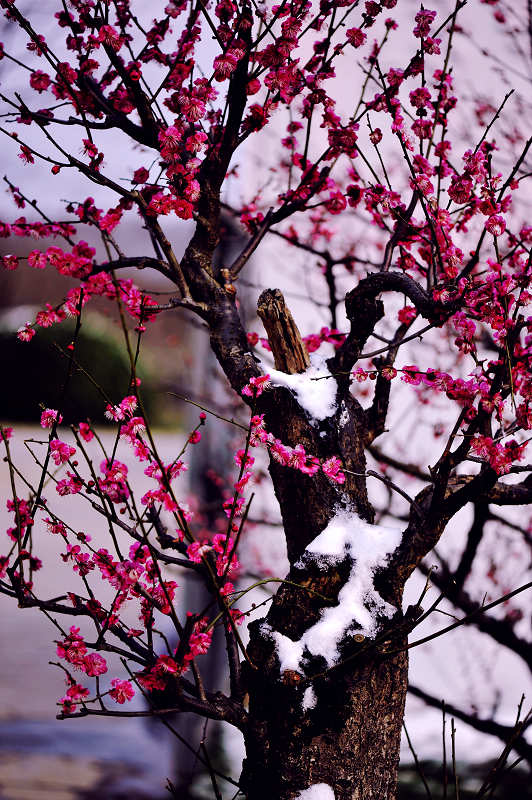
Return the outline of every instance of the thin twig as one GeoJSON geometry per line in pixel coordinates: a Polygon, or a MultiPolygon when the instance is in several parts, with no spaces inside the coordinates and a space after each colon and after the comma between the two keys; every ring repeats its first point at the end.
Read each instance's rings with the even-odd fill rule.
{"type": "Polygon", "coordinates": [[[454,724],[454,718],[451,718],[451,732],[452,754],[453,775],[454,779],[455,793],[455,800],[459,800],[459,781],[456,766],[456,752],[455,748],[456,730],[454,724]]]}
{"type": "Polygon", "coordinates": [[[405,722],[403,720],[403,727],[407,740],[408,745],[413,757],[415,762],[416,768],[425,788],[426,793],[429,800],[432,800],[432,794],[429,786],[426,779],[423,769],[413,745],[406,726],[405,722]]]}

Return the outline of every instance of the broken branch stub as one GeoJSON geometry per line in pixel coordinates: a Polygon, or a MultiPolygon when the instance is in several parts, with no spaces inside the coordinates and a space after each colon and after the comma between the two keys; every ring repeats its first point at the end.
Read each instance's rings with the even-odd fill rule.
{"type": "Polygon", "coordinates": [[[257,308],[257,312],[265,327],[272,352],[276,369],[289,374],[303,373],[310,365],[308,351],[290,311],[286,305],[284,297],[279,289],[266,289],[259,297],[257,308]]]}

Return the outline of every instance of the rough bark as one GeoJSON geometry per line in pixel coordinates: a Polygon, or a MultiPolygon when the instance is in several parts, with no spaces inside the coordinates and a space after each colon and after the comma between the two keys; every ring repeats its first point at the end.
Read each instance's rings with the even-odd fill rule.
{"type": "Polygon", "coordinates": [[[246,736],[247,755],[241,780],[249,800],[294,800],[303,789],[315,784],[326,783],[333,789],[336,800],[391,800],[395,798],[400,739],[407,682],[407,656],[405,651],[390,658],[372,651],[370,655],[347,664],[345,668],[332,671],[328,678],[314,681],[317,703],[315,708],[304,711],[302,707],[303,687],[288,685],[290,681],[272,680],[263,664],[252,676],[250,688],[250,724],[246,736]]]}

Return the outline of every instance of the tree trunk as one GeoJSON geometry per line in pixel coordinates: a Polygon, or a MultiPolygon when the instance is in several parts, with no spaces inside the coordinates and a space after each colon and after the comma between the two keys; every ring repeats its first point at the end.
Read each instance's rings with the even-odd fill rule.
{"type": "Polygon", "coordinates": [[[405,627],[401,611],[402,583],[385,575],[384,567],[375,571],[372,586],[381,598],[396,609],[393,619],[381,619],[373,636],[358,635],[355,609],[352,617],[353,629],[347,627],[339,642],[339,657],[332,668],[323,655],[306,655],[296,669],[284,669],[276,636],[288,637],[283,641],[300,642],[306,631],[320,620],[325,609],[340,605],[339,597],[357,563],[350,555],[324,563],[307,558],[306,548],[327,526],[340,509],[371,525],[374,513],[366,495],[364,450],[359,446],[361,422],[356,404],[346,397],[350,420],[342,426],[335,420],[321,431],[290,413],[291,397],[284,398],[287,414],[279,413],[274,433],[290,444],[303,441],[308,451],[322,458],[339,451],[352,472],[340,486],[318,476],[309,477],[271,461],[270,470],[282,513],[291,569],[286,581],[278,590],[266,619],[251,624],[248,654],[253,667],[246,665],[246,682],[249,695],[249,725],[244,733],[247,753],[240,784],[250,800],[295,800],[301,791],[319,783],[332,788],[335,800],[391,800],[395,799],[401,733],[408,674],[405,627]]]}
{"type": "MultiPolygon", "coordinates": [[[[336,413],[318,420],[303,410],[289,390],[274,385],[258,400],[258,410],[264,412],[267,429],[287,446],[303,445],[307,454],[318,457],[321,463],[334,455],[340,457],[345,470],[345,482],[335,482],[322,472],[310,476],[270,459],[270,471],[281,511],[291,570],[274,598],[266,619],[251,623],[245,679],[249,697],[249,722],[244,733],[247,751],[240,783],[249,800],[295,800],[304,789],[324,783],[323,798],[339,800],[391,800],[395,799],[401,732],[407,684],[408,663],[401,609],[403,583],[393,573],[384,578],[387,556],[378,558],[370,579],[373,602],[365,592],[359,598],[376,623],[367,629],[360,623],[365,613],[350,594],[338,596],[347,584],[359,586],[368,572],[367,551],[356,551],[357,535],[369,536],[369,551],[376,544],[370,527],[375,514],[367,495],[364,445],[367,421],[364,411],[350,393],[348,382],[336,379],[336,413]],[[331,559],[315,557],[306,549],[338,514],[355,542],[331,559]],[[334,607],[342,613],[342,621],[331,640],[315,630],[310,640],[303,638],[334,607]],[[381,615],[376,609],[382,601],[389,606],[381,615]],[[330,648],[334,640],[335,656],[323,649],[330,648]]],[[[268,331],[276,365],[288,373],[304,372],[309,362],[297,328],[279,291],[265,291],[259,301],[260,314],[268,331]]],[[[371,305],[372,319],[380,314],[380,306],[371,305]]]]}
{"type": "MultiPolygon", "coordinates": [[[[327,663],[327,653],[315,655],[307,653],[296,669],[284,668],[278,636],[286,637],[283,641],[299,642],[307,631],[320,620],[327,609],[341,604],[338,595],[345,586],[356,561],[347,556],[344,560],[327,564],[302,559],[295,553],[287,580],[277,592],[266,620],[251,623],[248,654],[254,667],[245,666],[249,698],[249,724],[245,732],[246,752],[241,784],[249,800],[295,800],[301,791],[317,784],[325,784],[333,790],[335,800],[395,800],[400,742],[408,678],[407,623],[401,612],[402,586],[377,569],[372,587],[397,610],[392,619],[380,619],[376,632],[367,638],[357,632],[357,610],[352,611],[353,629],[347,628],[339,639],[338,656],[333,665],[327,663]]],[[[315,499],[310,491],[307,497],[306,520],[308,524],[315,499]]],[[[327,510],[332,519],[338,505],[321,510],[320,520],[327,510]]]]}
{"type": "Polygon", "coordinates": [[[303,689],[297,686],[288,686],[283,681],[267,682],[262,669],[254,672],[250,690],[250,724],[246,739],[247,754],[241,780],[242,786],[249,800],[294,800],[302,790],[321,782],[331,787],[336,800],[395,800],[402,723],[407,683],[408,655],[405,651],[389,657],[373,654],[362,663],[332,671],[328,679],[315,682],[316,706],[305,711],[302,706],[303,689]]]}

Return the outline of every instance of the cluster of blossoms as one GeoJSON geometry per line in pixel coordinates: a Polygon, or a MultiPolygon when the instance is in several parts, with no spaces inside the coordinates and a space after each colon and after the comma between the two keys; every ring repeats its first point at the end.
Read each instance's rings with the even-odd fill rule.
{"type": "MultiPolygon", "coordinates": [[[[466,412],[463,418],[464,425],[476,418],[479,412],[484,412],[490,415],[494,414],[499,423],[503,425],[509,405],[503,398],[500,392],[493,392],[492,384],[487,373],[478,368],[468,379],[454,378],[448,373],[433,369],[423,371],[416,365],[407,365],[401,368],[385,367],[380,369],[366,370],[359,367],[352,373],[357,382],[376,379],[378,374],[390,381],[399,374],[404,382],[419,388],[426,388],[443,393],[449,398],[456,401],[466,412]]],[[[522,460],[527,442],[519,444],[513,440],[504,443],[485,436],[475,436],[471,442],[471,450],[478,456],[485,460],[500,474],[508,472],[513,462],[522,460]]],[[[515,412],[520,427],[526,430],[532,428],[532,415],[530,409],[530,381],[520,382],[516,374],[515,390],[523,390],[525,399],[515,412]]],[[[498,365],[491,361],[487,368],[494,368],[498,365]]]]}
{"type": "MultiPolygon", "coordinates": [[[[62,560],[66,563],[72,562],[73,566],[73,571],[78,573],[82,578],[91,572],[96,567],[89,552],[83,552],[80,545],[73,545],[66,540],[66,552],[61,554],[62,560]]],[[[83,534],[82,539],[85,543],[89,542],[91,538],[88,534],[83,534]]],[[[66,530],[63,537],[66,539],[66,530]]]]}
{"type": "Polygon", "coordinates": [[[98,478],[98,485],[101,492],[105,496],[113,503],[119,504],[125,502],[130,494],[127,482],[128,472],[128,466],[115,458],[111,461],[106,459],[101,462],[100,466],[100,470],[103,474],[104,478],[98,478]]]}
{"type": "Polygon", "coordinates": [[[67,636],[62,640],[57,642],[57,655],[61,658],[65,660],[75,668],[86,673],[90,677],[94,677],[106,673],[108,668],[105,659],[97,653],[88,653],[87,647],[78,627],[72,626],[67,636]]]}
{"type": "Polygon", "coordinates": [[[136,675],[136,679],[141,686],[148,691],[164,689],[170,681],[174,680],[184,674],[188,669],[192,661],[197,657],[206,653],[211,645],[213,633],[213,629],[209,627],[208,618],[204,617],[194,621],[187,639],[175,649],[173,656],[163,655],[158,657],[154,665],[145,669],[136,675]]]}
{"type": "MultiPolygon", "coordinates": [[[[55,237],[67,237],[76,235],[76,228],[68,223],[53,222],[47,223],[28,221],[23,215],[11,223],[0,222],[0,238],[7,238],[11,236],[34,239],[55,237]]],[[[4,258],[3,263],[7,269],[12,270],[17,268],[19,264],[19,259],[15,256],[9,256],[7,263],[4,258]]]]}
{"type": "Polygon", "coordinates": [[[51,428],[55,425],[61,424],[63,418],[61,414],[56,410],[47,408],[42,412],[40,424],[44,429],[51,428]]]}
{"type": "MultiPolygon", "coordinates": [[[[146,429],[146,423],[142,417],[133,415],[137,406],[137,398],[133,395],[128,395],[115,405],[108,404],[105,413],[110,420],[118,422],[120,426],[120,436],[130,444],[137,459],[150,462],[143,473],[156,481],[159,488],[147,490],[141,501],[145,506],[151,506],[160,502],[167,511],[179,511],[186,519],[190,514],[178,505],[171,490],[171,482],[188,469],[187,465],[181,460],[177,459],[167,465],[161,465],[142,437],[146,429]]],[[[102,460],[99,468],[104,477],[96,479],[98,491],[114,504],[121,504],[127,501],[130,494],[128,483],[128,466],[119,460],[115,458],[102,460]]],[[[91,479],[86,484],[77,472],[67,471],[67,477],[57,481],[56,490],[61,496],[78,493],[85,487],[90,491],[95,491],[95,481],[91,479]]],[[[76,452],[75,448],[58,439],[52,439],[49,445],[51,457],[58,466],[68,462],[76,452]]],[[[41,417],[41,426],[50,427],[61,422],[62,418],[58,411],[46,408],[41,417]]],[[[95,436],[89,423],[80,422],[77,427],[80,437],[89,443],[95,436]]],[[[201,440],[201,435],[196,428],[189,436],[188,443],[193,444],[201,440]]],[[[205,414],[201,414],[199,426],[205,423],[205,414]]]]}
{"type": "Polygon", "coordinates": [[[67,463],[76,452],[75,448],[65,443],[58,439],[54,439],[50,441],[49,446],[51,457],[56,465],[56,466],[60,466],[65,463],[67,463]]]}
{"type": "MultiPolygon", "coordinates": [[[[110,610],[106,611],[94,597],[85,601],[75,595],[71,595],[74,606],[83,605],[93,618],[111,630],[120,625],[120,610],[126,601],[136,599],[140,604],[140,618],[145,628],[153,625],[154,610],[166,615],[172,614],[177,582],[170,580],[163,580],[147,546],[135,542],[130,548],[128,558],[115,558],[105,547],[95,550],[90,547],[91,536],[80,532],[75,535],[79,542],[70,542],[67,527],[56,517],[45,519],[50,532],[61,536],[65,542],[65,550],[62,554],[63,561],[72,565],[74,571],[84,579],[95,570],[117,591],[110,610]]],[[[142,444],[144,448],[136,453],[140,460],[151,460],[145,472],[157,481],[159,489],[148,493],[144,501],[151,505],[159,502],[168,506],[170,482],[187,467],[179,459],[162,468],[142,441],[141,434],[145,429],[144,419],[133,416],[137,406],[136,398],[131,394],[115,406],[108,406],[108,415],[120,424],[120,434],[135,448],[142,444]]],[[[58,655],[91,678],[107,671],[106,661],[96,653],[89,653],[79,629],[73,627],[67,637],[58,644],[58,655]]],[[[126,465],[114,458],[104,460],[100,467],[103,477],[97,479],[98,492],[114,503],[124,503],[129,495],[126,465]]],[[[212,630],[207,630],[207,620],[198,620],[190,629],[181,649],[176,651],[179,664],[176,674],[185,672],[191,660],[208,649],[212,636],[212,630]]],[[[239,565],[233,552],[234,542],[230,537],[224,549],[224,537],[217,536],[212,543],[217,555],[217,570],[220,577],[234,574],[239,565]]],[[[34,522],[30,515],[30,505],[24,500],[17,500],[17,506],[10,500],[7,509],[15,513],[18,525],[10,534],[17,541],[34,522]]],[[[69,678],[67,692],[61,700],[63,713],[72,714],[77,705],[86,699],[88,691],[69,678]]],[[[52,439],[49,445],[51,457],[59,466],[72,458],[76,449],[58,439],[52,439]]],[[[131,699],[134,693],[130,682],[113,679],[109,695],[120,705],[131,699]]],[[[56,485],[60,495],[82,490],[85,483],[79,475],[68,472],[68,477],[56,485]]],[[[61,414],[55,409],[45,409],[41,416],[41,427],[54,429],[62,420],[61,414]]],[[[146,670],[145,688],[149,688],[149,681],[159,674],[167,658],[166,668],[177,663],[174,658],[160,656],[154,671],[146,670]]],[[[88,442],[95,436],[89,424],[80,422],[78,429],[80,437],[88,442]]],[[[188,436],[190,444],[199,441],[201,437],[197,428],[188,436]]],[[[226,595],[233,591],[233,584],[226,582],[221,591],[226,595]]],[[[231,610],[233,620],[238,621],[241,612],[231,610]]],[[[143,630],[130,630],[131,637],[141,635],[143,630]]],[[[205,423],[206,415],[201,413],[198,428],[205,423]]],[[[85,484],[88,491],[94,488],[94,479],[85,484]]],[[[37,559],[32,559],[32,570],[40,567],[37,559]]],[[[2,571],[6,568],[10,560],[2,558],[2,571]]],[[[10,437],[10,431],[3,430],[4,438],[10,437]]],[[[19,558],[25,558],[25,551],[21,551],[19,558]]],[[[189,556],[195,558],[192,546],[189,556]]]]}
{"type": "Polygon", "coordinates": [[[520,444],[513,439],[505,442],[495,441],[492,437],[480,435],[476,435],[471,442],[471,450],[478,456],[488,463],[497,474],[502,475],[508,473],[515,462],[522,459],[527,443],[520,444]]]}
{"type": "MultiPolygon", "coordinates": [[[[114,405],[108,404],[106,408],[105,415],[108,419],[119,423],[120,427],[120,437],[128,442],[132,446],[135,456],[141,462],[151,459],[151,453],[149,448],[141,436],[146,431],[146,425],[144,419],[140,416],[133,416],[138,404],[137,400],[134,395],[128,395],[122,399],[121,403],[114,405]]],[[[86,441],[90,441],[93,435],[92,431],[81,422],[79,426],[80,433],[86,441]]],[[[137,377],[137,386],[140,382],[137,377]]]]}
{"type": "MultiPolygon", "coordinates": [[[[79,316],[82,309],[92,297],[103,297],[109,300],[120,300],[134,318],[140,320],[136,330],[144,331],[144,323],[155,320],[155,314],[150,310],[157,305],[153,298],[134,284],[131,279],[113,279],[106,271],[101,271],[89,276],[80,285],[69,290],[63,302],[54,307],[47,302],[45,309],[37,313],[34,323],[27,323],[18,330],[18,338],[25,342],[31,341],[36,332],[35,326],[47,328],[56,323],[61,322],[70,316],[79,316]]],[[[59,247],[53,250],[64,253],[59,247]]],[[[44,258],[46,254],[39,254],[44,258]]],[[[53,248],[48,248],[47,253],[53,248]]]]}
{"type": "MultiPolygon", "coordinates": [[[[190,544],[187,548],[187,555],[194,563],[200,563],[209,551],[215,554],[215,566],[216,572],[219,577],[232,576],[236,574],[241,567],[235,553],[235,543],[233,539],[223,534],[215,534],[212,540],[197,541],[190,544]]],[[[224,594],[231,592],[234,588],[232,584],[225,584],[224,589],[224,594]]]]}
{"type": "MultiPolygon", "coordinates": [[[[7,511],[14,514],[14,525],[6,530],[7,535],[11,541],[17,544],[17,561],[15,565],[14,575],[24,593],[30,593],[33,587],[32,580],[25,580],[19,567],[25,562],[29,563],[30,573],[36,572],[42,568],[42,561],[21,545],[25,543],[26,535],[33,526],[35,521],[32,515],[32,508],[28,501],[16,497],[12,500],[8,499],[6,505],[7,511]]],[[[4,578],[10,565],[10,556],[0,556],[0,578],[4,578]]],[[[2,436],[8,437],[10,429],[2,428],[2,436]]]]}
{"type": "Polygon", "coordinates": [[[96,251],[84,241],[81,241],[74,246],[70,252],[66,252],[60,247],[53,245],[47,248],[44,252],[37,249],[32,250],[28,256],[28,265],[36,269],[44,269],[48,264],[54,267],[60,275],[83,279],[89,275],[92,269],[94,256],[96,251]]]}
{"type": "MultiPolygon", "coordinates": [[[[117,559],[105,548],[86,550],[91,540],[90,535],[79,533],[75,537],[82,543],[70,543],[66,525],[54,518],[47,518],[49,531],[65,539],[66,550],[62,555],[63,560],[72,564],[74,571],[84,577],[96,569],[116,592],[110,611],[106,611],[94,597],[85,601],[75,595],[71,595],[74,605],[82,604],[94,619],[111,630],[120,625],[120,610],[128,600],[137,599],[140,603],[140,619],[145,628],[152,627],[155,609],[166,616],[172,614],[177,582],[170,580],[163,580],[147,546],[138,542],[130,546],[128,558],[117,559]]],[[[185,635],[173,655],[158,655],[153,666],[147,667],[135,677],[144,690],[163,689],[170,679],[175,679],[184,674],[194,658],[207,652],[212,639],[213,632],[206,617],[187,624],[185,635]]],[[[190,560],[197,563],[205,552],[212,550],[216,557],[216,570],[221,580],[220,594],[227,597],[235,588],[226,578],[235,574],[240,566],[234,552],[234,540],[220,534],[214,536],[212,543],[192,543],[187,550],[190,560]]],[[[78,628],[72,627],[69,634],[57,646],[58,656],[91,678],[107,672],[106,660],[97,653],[89,653],[78,628]]],[[[113,502],[122,502],[127,496],[127,467],[115,459],[102,462],[103,479],[98,479],[99,489],[113,502]]],[[[125,438],[133,444],[139,440],[139,432],[145,428],[139,424],[140,418],[131,417],[136,407],[135,397],[129,396],[111,410],[126,432],[125,438]]],[[[158,464],[152,460],[145,472],[158,481],[160,493],[151,491],[148,503],[164,502],[168,483],[186,467],[178,460],[164,468],[164,480],[158,464]]],[[[69,676],[65,696],[59,699],[64,715],[73,714],[78,706],[87,702],[89,691],[69,676]]],[[[135,693],[130,681],[114,678],[108,693],[115,702],[122,704],[131,700],[135,693]]],[[[62,419],[56,410],[46,409],[42,416],[42,426],[51,427],[62,419]]],[[[29,508],[24,500],[19,502],[20,520],[23,525],[33,524],[27,513],[29,508]]],[[[93,435],[90,425],[78,426],[82,438],[89,441],[93,435]]],[[[238,623],[244,618],[237,609],[227,608],[234,622],[238,623]]],[[[199,440],[196,429],[188,439],[193,443],[199,440]]],[[[128,634],[135,637],[142,634],[143,630],[131,630],[128,634]]],[[[202,412],[199,425],[204,424],[206,415],[202,412]]],[[[225,510],[232,517],[228,502],[225,510]]],[[[63,452],[58,445],[56,452],[63,452]]]]}
{"type": "Polygon", "coordinates": [[[56,491],[61,496],[65,496],[80,493],[83,488],[83,481],[78,474],[72,472],[67,469],[67,477],[59,480],[56,485],[56,491]]]}
{"type": "Polygon", "coordinates": [[[137,406],[137,398],[133,395],[129,395],[122,399],[122,401],[117,405],[108,404],[106,408],[105,415],[109,420],[121,422],[131,417],[137,406]]]}
{"type": "Polygon", "coordinates": [[[150,490],[142,497],[141,501],[144,505],[151,506],[158,501],[169,511],[176,512],[180,510],[179,505],[170,489],[172,481],[188,469],[187,465],[182,460],[176,460],[167,465],[160,466],[157,462],[153,462],[144,470],[145,474],[154,479],[157,483],[159,488],[150,490]]]}
{"type": "Polygon", "coordinates": [[[90,695],[90,690],[84,687],[69,676],[67,679],[67,690],[64,696],[59,700],[63,714],[68,715],[75,713],[77,705],[90,695]]]}
{"type": "MultiPolygon", "coordinates": [[[[332,481],[339,484],[345,483],[345,475],[342,469],[341,460],[335,456],[322,460],[306,452],[302,444],[298,444],[294,447],[285,445],[265,429],[264,414],[252,416],[251,421],[252,431],[250,439],[251,446],[265,445],[273,459],[284,466],[290,467],[310,476],[314,475],[321,470],[332,481]]],[[[247,385],[242,390],[242,395],[254,398],[259,397],[270,382],[270,374],[262,376],[252,377],[247,385]]]]}
{"type": "MultiPolygon", "coordinates": [[[[144,625],[150,624],[155,609],[165,615],[169,615],[178,585],[174,580],[161,580],[157,566],[151,557],[148,547],[136,542],[129,547],[128,558],[115,559],[106,547],[84,552],[79,545],[72,545],[68,540],[67,530],[61,522],[48,519],[47,524],[50,531],[63,537],[66,543],[66,553],[62,554],[63,561],[72,563],[74,571],[83,576],[96,569],[104,580],[112,586],[116,593],[110,612],[106,612],[97,601],[93,599],[85,603],[87,610],[96,618],[110,627],[119,624],[120,609],[128,600],[137,599],[140,603],[140,619],[144,625]]],[[[91,538],[88,534],[77,534],[79,540],[88,545],[91,538]]],[[[132,631],[131,635],[137,635],[137,631],[132,631]]]]}
{"type": "Polygon", "coordinates": [[[266,445],[271,456],[277,463],[297,470],[311,477],[321,470],[332,481],[339,484],[345,483],[345,475],[342,469],[342,464],[339,458],[334,456],[322,461],[316,457],[306,453],[305,449],[300,443],[293,448],[284,444],[278,439],[265,431],[263,415],[252,417],[253,431],[254,437],[253,441],[266,445]]]}
{"type": "MultiPolygon", "coordinates": [[[[57,655],[77,670],[84,672],[89,677],[97,677],[108,672],[108,667],[104,658],[97,653],[89,653],[85,642],[78,627],[73,626],[63,640],[57,642],[57,655]]],[[[63,714],[68,715],[74,713],[77,706],[85,701],[89,694],[89,690],[78,683],[69,675],[67,679],[67,690],[65,696],[60,699],[63,714]]],[[[118,679],[114,679],[110,682],[112,687],[109,694],[117,703],[121,704],[132,699],[135,693],[131,682],[118,679]]]]}
{"type": "Polygon", "coordinates": [[[132,201],[122,197],[117,206],[110,208],[106,211],[96,206],[93,197],[89,196],[85,200],[74,205],[69,205],[68,210],[74,213],[78,218],[80,222],[90,226],[95,226],[101,233],[111,234],[121,221],[125,211],[132,209],[132,201]]]}
{"type": "Polygon", "coordinates": [[[14,541],[22,540],[27,529],[34,525],[34,520],[31,514],[31,505],[24,499],[17,498],[14,500],[8,499],[6,505],[8,512],[13,512],[16,526],[8,529],[7,532],[8,536],[14,541]]]}
{"type": "MultiPolygon", "coordinates": [[[[154,187],[144,186],[143,195],[147,204],[147,214],[152,215],[167,215],[173,212],[180,218],[186,220],[192,217],[195,204],[200,197],[200,188],[196,175],[201,162],[197,156],[206,145],[207,136],[201,129],[186,121],[176,120],[174,124],[159,133],[159,144],[170,191],[166,193],[154,187]]],[[[206,87],[200,78],[192,91],[196,93],[197,98],[202,92],[205,96],[204,103],[209,99],[214,99],[216,92],[213,88],[206,87]],[[201,92],[198,82],[202,84],[203,90],[201,92]]],[[[193,98],[189,97],[189,102],[193,105],[193,98]]],[[[196,103],[196,109],[200,108],[196,103]]]]}

